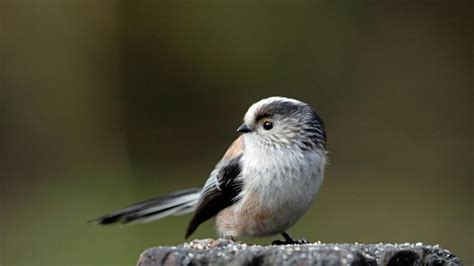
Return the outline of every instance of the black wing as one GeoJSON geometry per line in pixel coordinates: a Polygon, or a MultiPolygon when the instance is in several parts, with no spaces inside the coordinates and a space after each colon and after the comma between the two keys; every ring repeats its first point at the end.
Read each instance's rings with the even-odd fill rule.
{"type": "Polygon", "coordinates": [[[225,159],[221,161],[205,184],[194,215],[188,226],[185,237],[187,238],[196,230],[199,225],[214,216],[219,212],[238,201],[237,197],[240,193],[242,189],[242,182],[239,177],[241,172],[241,165],[240,161],[242,154],[238,155],[238,156],[228,160],[225,159]]]}

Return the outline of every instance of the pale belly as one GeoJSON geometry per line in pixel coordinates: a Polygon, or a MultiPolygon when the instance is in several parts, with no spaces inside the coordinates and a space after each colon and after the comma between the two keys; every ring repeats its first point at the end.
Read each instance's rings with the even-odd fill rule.
{"type": "Polygon", "coordinates": [[[302,154],[286,150],[275,150],[270,157],[267,153],[259,153],[259,150],[247,150],[246,155],[242,157],[243,170],[241,174],[244,181],[244,187],[239,201],[218,213],[216,217],[216,229],[222,237],[236,237],[243,236],[256,237],[274,235],[284,232],[306,213],[318,191],[323,180],[326,161],[326,153],[320,149],[302,154]]]}
{"type": "Polygon", "coordinates": [[[263,189],[257,189],[244,195],[240,201],[233,205],[219,212],[216,218],[216,226],[217,230],[222,237],[236,237],[243,236],[256,237],[273,235],[281,233],[285,231],[295,223],[309,208],[319,187],[321,177],[312,175],[305,178],[298,177],[299,181],[292,178],[282,177],[286,180],[274,180],[270,183],[267,183],[263,189]]]}

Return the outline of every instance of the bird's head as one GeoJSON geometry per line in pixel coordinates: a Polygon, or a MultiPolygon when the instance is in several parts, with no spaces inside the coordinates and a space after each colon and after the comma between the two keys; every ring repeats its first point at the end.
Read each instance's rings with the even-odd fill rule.
{"type": "Polygon", "coordinates": [[[244,123],[239,127],[237,131],[243,133],[245,142],[251,145],[258,145],[265,148],[272,148],[276,149],[289,148],[299,148],[304,150],[317,149],[325,149],[326,136],[323,122],[313,109],[307,104],[297,100],[283,97],[270,97],[259,101],[250,106],[244,117],[244,123]]]}

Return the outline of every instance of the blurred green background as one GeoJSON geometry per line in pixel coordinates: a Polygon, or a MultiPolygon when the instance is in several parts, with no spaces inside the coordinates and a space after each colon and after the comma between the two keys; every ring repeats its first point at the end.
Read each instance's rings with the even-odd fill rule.
{"type": "MultiPolygon", "coordinates": [[[[126,205],[178,189],[201,185],[236,135],[235,131],[249,105],[264,97],[279,95],[297,98],[313,105],[326,122],[330,160],[324,185],[311,210],[290,232],[296,236],[324,242],[420,242],[440,245],[454,252],[468,265],[474,263],[473,197],[473,88],[473,30],[474,21],[472,1],[373,1],[367,2],[301,1],[297,3],[265,1],[184,1],[0,0],[0,238],[0,265],[63,264],[133,265],[142,250],[155,245],[175,245],[183,242],[184,231],[190,216],[173,217],[150,224],[131,226],[102,227],[86,224],[90,219],[126,205]]],[[[215,237],[211,221],[200,228],[193,238],[215,237]]],[[[249,243],[269,243],[273,238],[243,240],[249,243]]]]}

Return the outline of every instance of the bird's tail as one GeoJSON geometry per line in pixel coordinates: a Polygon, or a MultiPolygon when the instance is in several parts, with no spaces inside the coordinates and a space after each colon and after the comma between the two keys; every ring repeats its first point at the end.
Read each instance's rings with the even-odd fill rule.
{"type": "Polygon", "coordinates": [[[90,221],[92,223],[108,225],[109,224],[120,223],[122,224],[138,222],[143,223],[154,221],[171,215],[180,215],[194,211],[200,195],[200,188],[193,188],[175,192],[159,197],[147,200],[113,212],[111,213],[90,221]]]}

